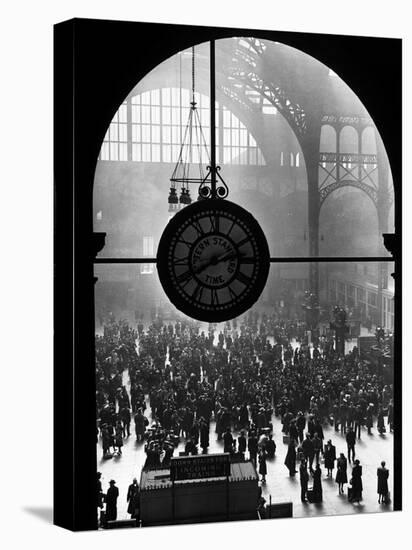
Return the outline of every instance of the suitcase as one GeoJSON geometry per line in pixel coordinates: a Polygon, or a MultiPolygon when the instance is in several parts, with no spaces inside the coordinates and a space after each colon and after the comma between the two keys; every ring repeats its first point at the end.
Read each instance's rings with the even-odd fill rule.
{"type": "Polygon", "coordinates": [[[348,487],[348,500],[351,501],[353,496],[353,491],[352,487],[348,487]]]}
{"type": "Polygon", "coordinates": [[[283,435],[283,443],[285,444],[289,444],[290,442],[290,436],[288,435],[283,435]]]}

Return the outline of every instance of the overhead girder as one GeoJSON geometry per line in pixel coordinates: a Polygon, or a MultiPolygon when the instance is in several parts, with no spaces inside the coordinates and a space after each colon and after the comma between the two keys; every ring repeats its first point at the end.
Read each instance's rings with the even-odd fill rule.
{"type": "Polygon", "coordinates": [[[224,73],[227,79],[233,79],[237,82],[243,84],[245,96],[247,89],[253,90],[269,101],[280,113],[284,115],[298,138],[306,133],[306,113],[300,105],[292,102],[283,89],[272,82],[267,82],[262,76],[258,74],[257,69],[262,60],[251,55],[249,50],[242,49],[239,47],[234,49],[231,59],[231,63],[225,65],[224,73]]]}

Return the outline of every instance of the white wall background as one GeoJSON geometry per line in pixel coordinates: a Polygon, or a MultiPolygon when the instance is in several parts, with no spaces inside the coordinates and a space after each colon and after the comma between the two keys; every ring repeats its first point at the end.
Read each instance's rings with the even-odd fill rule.
{"type": "MultiPolygon", "coordinates": [[[[231,0],[202,3],[184,0],[158,0],[151,2],[132,0],[44,0],[30,1],[15,0],[3,4],[0,27],[1,183],[0,219],[1,259],[0,309],[1,361],[1,454],[0,543],[3,548],[37,547],[66,549],[74,547],[81,549],[96,545],[101,549],[119,547],[167,546],[169,550],[195,544],[197,548],[249,547],[257,544],[313,548],[330,543],[336,550],[352,544],[383,548],[394,546],[410,534],[411,475],[408,463],[404,461],[404,512],[396,514],[366,515],[326,518],[164,528],[146,530],[72,534],[58,528],[30,513],[27,509],[51,509],[52,503],[52,65],[52,24],[73,17],[80,17],[275,29],[292,31],[398,37],[405,38],[404,68],[410,62],[412,35],[407,2],[403,0],[348,0],[342,2],[295,0],[292,4],[273,0],[231,0]]],[[[406,435],[411,432],[409,397],[411,376],[404,370],[404,454],[410,456],[411,446],[406,435]]],[[[411,285],[407,286],[410,263],[405,244],[405,311],[411,307],[411,285]]],[[[404,208],[412,203],[408,174],[405,169],[404,208]]],[[[405,349],[404,364],[410,368],[412,355],[405,349]]],[[[411,129],[410,110],[406,104],[407,130],[411,129]]],[[[409,70],[404,96],[411,90],[409,70]]],[[[406,238],[410,237],[411,223],[409,216],[406,238]]],[[[66,491],[64,473],[62,472],[62,491],[66,491]]],[[[411,324],[405,319],[406,330],[411,330],[411,324]]],[[[405,135],[404,156],[408,145],[405,135]]]]}

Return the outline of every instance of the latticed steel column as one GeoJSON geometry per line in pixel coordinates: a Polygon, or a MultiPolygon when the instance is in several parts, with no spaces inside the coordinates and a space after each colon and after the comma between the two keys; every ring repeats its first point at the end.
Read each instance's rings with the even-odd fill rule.
{"type": "MultiPolygon", "coordinates": [[[[308,253],[310,257],[319,257],[319,225],[320,205],[319,182],[319,155],[320,133],[320,125],[315,126],[311,125],[311,131],[301,143],[302,149],[304,155],[308,181],[308,244],[309,248],[308,253]]],[[[317,262],[311,262],[309,269],[309,289],[311,293],[315,294],[319,301],[319,266],[317,262]]]]}
{"type": "MultiPolygon", "coordinates": [[[[388,233],[388,225],[390,205],[389,182],[389,167],[385,149],[379,134],[375,128],[375,134],[377,150],[378,180],[377,205],[379,239],[378,248],[378,255],[384,255],[386,254],[382,235],[388,233]]],[[[378,290],[377,294],[378,322],[380,325],[385,326],[385,319],[383,319],[383,296],[382,289],[387,286],[388,264],[382,262],[378,264],[378,290]]]]}

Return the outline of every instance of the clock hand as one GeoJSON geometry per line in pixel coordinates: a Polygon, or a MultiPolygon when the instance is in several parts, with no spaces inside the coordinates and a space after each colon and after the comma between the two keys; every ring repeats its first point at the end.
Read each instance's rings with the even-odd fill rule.
{"type": "Polygon", "coordinates": [[[215,259],[213,256],[212,258],[207,260],[200,264],[197,268],[193,270],[195,274],[198,274],[205,270],[208,267],[214,263],[215,263],[215,259]]]}
{"type": "Polygon", "coordinates": [[[232,251],[228,253],[225,253],[219,257],[217,258],[217,262],[230,260],[236,258],[244,257],[245,255],[245,253],[244,253],[232,251]]]}
{"type": "Polygon", "coordinates": [[[213,256],[208,260],[207,260],[199,266],[194,271],[195,274],[199,274],[211,265],[216,265],[221,262],[231,260],[231,259],[245,257],[245,253],[230,251],[229,253],[227,252],[218,257],[213,256]]]}

